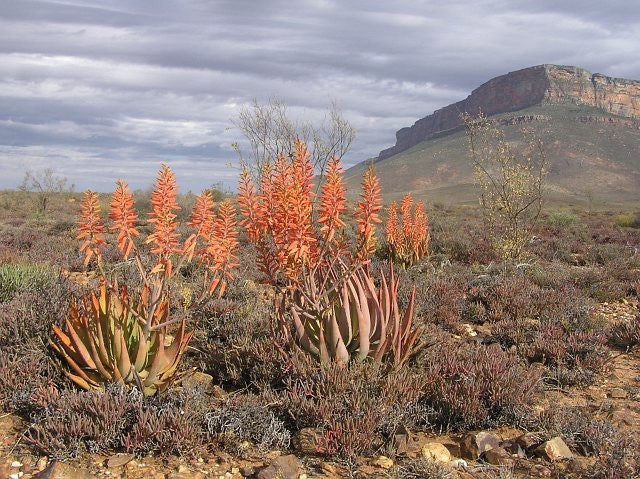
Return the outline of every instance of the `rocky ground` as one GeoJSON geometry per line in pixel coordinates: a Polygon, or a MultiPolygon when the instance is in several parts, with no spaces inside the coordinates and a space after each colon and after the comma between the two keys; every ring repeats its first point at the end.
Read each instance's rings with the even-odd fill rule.
{"type": "MultiPolygon", "coordinates": [[[[233,478],[252,477],[263,479],[288,478],[388,477],[469,479],[476,478],[499,478],[536,477],[583,478],[593,466],[595,458],[581,455],[581,451],[571,450],[560,436],[543,439],[539,432],[510,428],[445,435],[415,434],[407,430],[397,432],[393,458],[382,455],[343,462],[336,462],[312,455],[313,451],[305,448],[304,433],[294,441],[295,455],[287,451],[252,452],[250,444],[239,458],[222,451],[197,452],[192,458],[135,457],[129,454],[97,455],[79,458],[68,463],[51,460],[45,456],[37,456],[22,440],[28,424],[14,414],[2,414],[0,418],[0,478],[21,478],[80,479],[93,477],[139,479],[233,478]]],[[[571,406],[587,411],[593,419],[607,419],[630,437],[640,437],[640,349],[627,352],[611,351],[610,365],[592,386],[546,390],[537,405],[540,412],[571,406]]],[[[626,300],[620,303],[600,304],[596,313],[611,319],[620,319],[635,314],[635,304],[626,300]]],[[[484,334],[482,326],[476,330],[469,325],[468,335],[484,334]]]]}

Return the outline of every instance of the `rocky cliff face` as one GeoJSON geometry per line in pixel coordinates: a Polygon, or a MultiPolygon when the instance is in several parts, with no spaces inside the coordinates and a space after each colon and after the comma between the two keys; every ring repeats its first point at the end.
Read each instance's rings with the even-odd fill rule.
{"type": "Polygon", "coordinates": [[[573,103],[597,107],[609,113],[628,118],[640,119],[640,81],[613,78],[599,74],[592,74],[584,69],[568,66],[540,65],[509,73],[495,78],[485,83],[473,91],[466,99],[443,108],[426,117],[419,120],[411,127],[403,128],[396,133],[396,145],[379,153],[378,160],[387,158],[407,149],[422,141],[447,134],[461,127],[460,114],[464,112],[475,114],[481,111],[488,116],[517,110],[545,103],[573,103]]]}

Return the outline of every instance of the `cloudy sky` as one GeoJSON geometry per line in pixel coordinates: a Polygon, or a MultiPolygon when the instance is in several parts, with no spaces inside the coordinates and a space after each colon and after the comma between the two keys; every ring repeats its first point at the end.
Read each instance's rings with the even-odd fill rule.
{"type": "Polygon", "coordinates": [[[51,167],[81,189],[111,190],[115,178],[126,177],[135,188],[149,186],[161,161],[169,163],[176,171],[182,188],[196,191],[222,180],[229,188],[235,185],[237,157],[230,145],[242,137],[229,120],[253,99],[282,98],[293,114],[320,120],[324,108],[334,99],[358,132],[357,140],[345,161],[348,165],[367,159],[395,142],[395,131],[438,108],[466,97],[471,90],[492,77],[521,68],[542,63],[570,64],[619,77],[640,79],[640,2],[633,0],[476,0],[470,1],[274,0],[100,0],[0,0],[0,188],[17,187],[27,169],[37,172],[51,167]]]}

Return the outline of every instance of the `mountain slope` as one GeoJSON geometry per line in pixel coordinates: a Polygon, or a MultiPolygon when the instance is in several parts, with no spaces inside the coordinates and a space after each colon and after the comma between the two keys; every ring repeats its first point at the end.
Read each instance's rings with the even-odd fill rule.
{"type": "MultiPolygon", "coordinates": [[[[579,68],[544,65],[508,74],[489,81],[474,91],[467,99],[444,108],[398,132],[396,145],[382,152],[375,161],[386,198],[398,197],[406,192],[435,201],[460,203],[474,200],[473,176],[466,135],[459,119],[460,112],[477,113],[479,109],[500,121],[508,138],[517,148],[522,126],[532,130],[544,141],[549,164],[548,189],[550,198],[558,201],[612,203],[640,200],[640,82],[612,78],[597,74],[593,75],[579,68]]],[[[347,170],[348,186],[355,186],[364,167],[364,163],[347,170]]]]}

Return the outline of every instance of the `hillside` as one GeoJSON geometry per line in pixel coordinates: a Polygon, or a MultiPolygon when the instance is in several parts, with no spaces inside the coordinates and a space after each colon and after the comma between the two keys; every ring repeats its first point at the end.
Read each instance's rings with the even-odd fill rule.
{"type": "MultiPolygon", "coordinates": [[[[449,203],[462,203],[474,200],[473,179],[466,135],[459,119],[459,112],[476,113],[480,110],[501,121],[508,139],[516,145],[522,126],[531,129],[543,140],[549,161],[548,191],[551,199],[566,202],[625,203],[640,199],[640,82],[612,78],[597,74],[593,75],[580,68],[544,65],[514,72],[491,80],[472,92],[467,99],[439,110],[415,123],[412,127],[398,130],[396,146],[381,152],[375,162],[386,197],[393,198],[410,191],[415,195],[449,203]]],[[[355,186],[365,163],[347,170],[349,185],[355,186]]]]}

